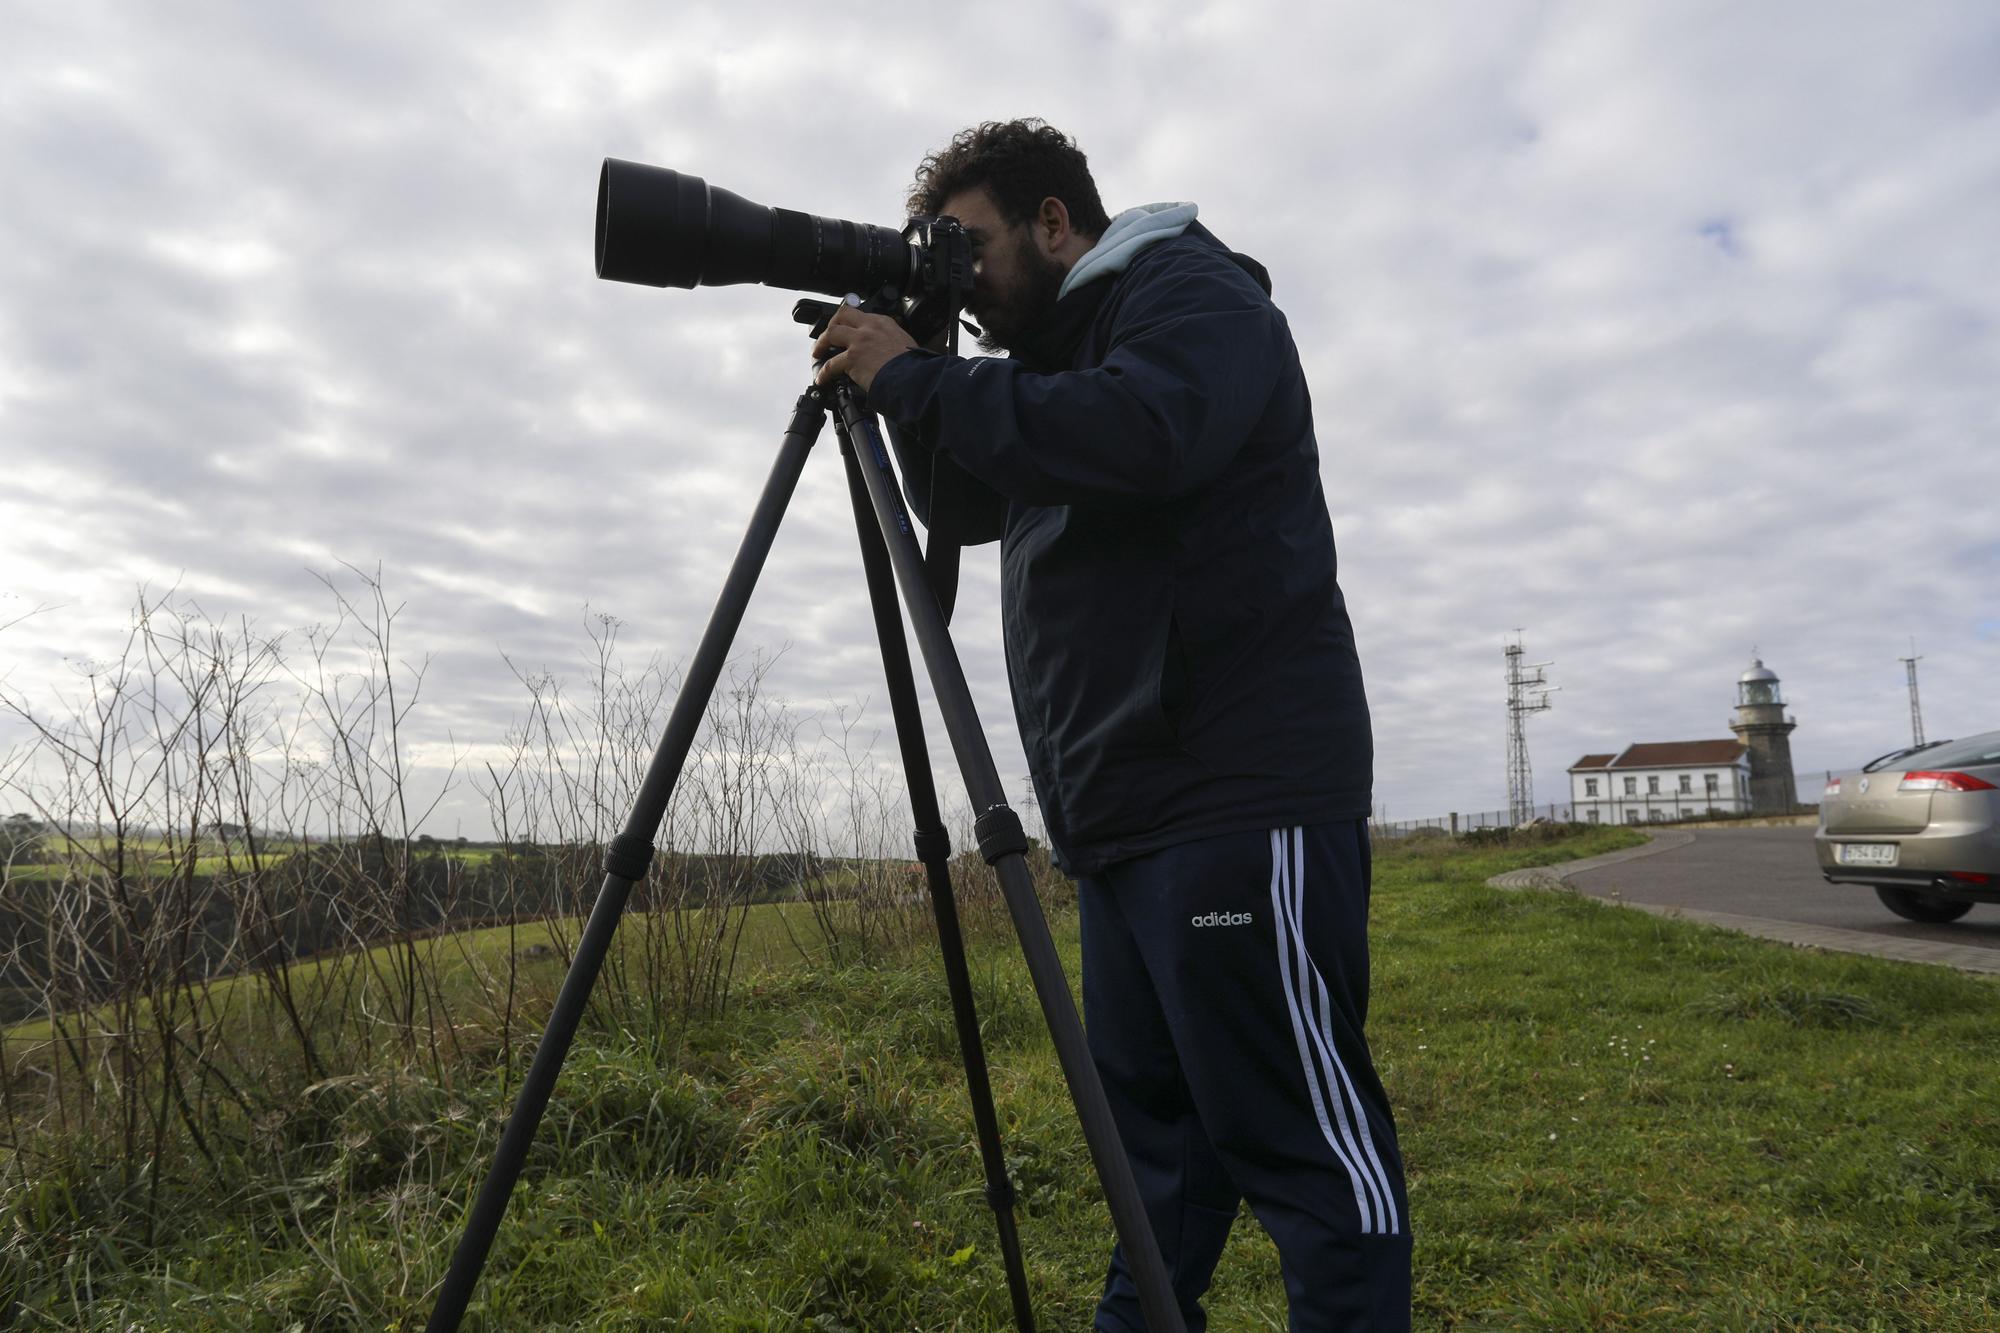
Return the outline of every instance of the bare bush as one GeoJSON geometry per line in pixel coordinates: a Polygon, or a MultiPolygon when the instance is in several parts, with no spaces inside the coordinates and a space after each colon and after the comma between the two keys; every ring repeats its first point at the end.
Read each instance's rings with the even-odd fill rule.
{"type": "Polygon", "coordinates": [[[445,1076],[456,1027],[425,940],[454,915],[459,876],[446,858],[427,854],[414,834],[423,817],[404,769],[400,734],[423,676],[394,657],[394,612],[376,579],[358,575],[362,599],[335,589],[340,619],[331,630],[308,632],[305,669],[288,662],[282,638],[208,621],[194,604],[142,593],[118,658],[80,665],[77,687],[47,710],[13,694],[0,699],[31,739],[5,770],[5,790],[43,830],[41,864],[10,864],[0,894],[8,1023],[0,1074],[16,1144],[42,1126],[110,1149],[130,1185],[143,1173],[151,1200],[187,1153],[211,1173],[248,1143],[246,1131],[303,1080],[389,1058],[445,1076]]]}
{"type": "MultiPolygon", "coordinates": [[[[602,851],[632,808],[681,677],[655,659],[628,671],[613,617],[590,617],[583,666],[571,679],[514,665],[526,699],[521,719],[469,774],[415,770],[408,756],[429,662],[404,652],[401,612],[377,574],[351,569],[326,580],[334,623],[285,635],[214,621],[176,594],[140,593],[121,652],[76,667],[75,684],[48,704],[0,691],[27,741],[0,759],[0,882],[0,1205],[42,1264],[59,1264],[66,1245],[150,1245],[177,1191],[203,1196],[231,1187],[301,1234],[308,1204],[337,1218],[350,1190],[385,1191],[434,1212],[453,1185],[423,1153],[444,1123],[462,1150],[483,1161],[525,1045],[536,1034],[602,879],[602,851]],[[487,803],[495,839],[476,848],[437,841],[424,826],[461,779],[487,803]],[[19,1223],[21,1200],[50,1197],[90,1198],[91,1228],[19,1223]],[[362,1170],[360,1141],[382,1160],[362,1170]]],[[[880,958],[930,934],[931,918],[900,772],[877,761],[874,730],[853,707],[803,714],[770,694],[771,658],[755,652],[732,663],[710,703],[585,1020],[664,1052],[692,1020],[727,1010],[751,945],[843,965],[880,958]]],[[[974,928],[1001,918],[997,881],[972,849],[970,812],[952,810],[961,911],[974,928]]],[[[439,1267],[437,1254],[403,1254],[404,1278],[439,1267]]],[[[327,1291],[354,1298],[328,1249],[327,1291]]],[[[1064,889],[1042,858],[1036,880],[1057,901],[1064,889]]]]}
{"type": "MultiPolygon", "coordinates": [[[[423,830],[457,774],[419,780],[407,757],[429,661],[404,653],[399,609],[377,574],[351,568],[327,579],[335,622],[282,635],[216,620],[173,592],[139,594],[123,648],[109,660],[76,663],[76,684],[48,704],[0,692],[27,743],[0,759],[0,832],[0,1113],[7,1121],[0,1191],[27,1187],[65,1162],[148,1242],[169,1189],[223,1179],[290,1179],[296,1152],[333,1151],[310,1109],[352,1078],[449,1089],[498,1062],[509,1082],[522,1043],[539,1028],[602,877],[602,850],[632,808],[679,678],[656,660],[629,674],[618,657],[618,621],[594,615],[580,686],[520,668],[525,715],[470,781],[491,810],[496,842],[473,850],[440,843],[423,830]]],[[[768,694],[769,657],[736,661],[713,699],[657,839],[659,849],[594,993],[590,1022],[660,1043],[731,1002],[756,904],[773,903],[778,938],[809,957],[845,963],[876,957],[927,927],[900,783],[877,766],[848,714],[800,715],[768,694]]]]}
{"type": "MultiPolygon", "coordinates": [[[[658,850],[644,882],[635,886],[621,930],[622,945],[609,956],[593,997],[593,1021],[622,1030],[671,1035],[690,1018],[722,1012],[729,1000],[752,907],[793,898],[798,884],[817,877],[823,861],[820,823],[793,818],[812,760],[801,752],[798,734],[807,721],[766,693],[770,659],[754,653],[732,664],[708,707],[655,839],[658,850]]],[[[563,909],[545,918],[558,951],[568,959],[602,878],[601,849],[620,830],[636,799],[656,745],[655,733],[680,683],[656,661],[636,673],[625,670],[615,653],[618,621],[601,615],[592,621],[588,685],[579,697],[552,674],[515,669],[530,698],[527,719],[508,738],[508,757],[478,780],[505,846],[543,849],[536,865],[510,855],[507,874],[547,874],[546,890],[560,888],[563,909]]]]}

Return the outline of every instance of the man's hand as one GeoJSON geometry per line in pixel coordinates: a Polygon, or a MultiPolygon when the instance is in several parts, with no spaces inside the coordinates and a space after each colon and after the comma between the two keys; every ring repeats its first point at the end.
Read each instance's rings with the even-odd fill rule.
{"type": "Polygon", "coordinates": [[[811,350],[814,362],[832,356],[816,372],[816,383],[825,386],[844,374],[867,393],[879,369],[890,360],[918,345],[894,319],[843,305],[836,312],[811,350]]]}

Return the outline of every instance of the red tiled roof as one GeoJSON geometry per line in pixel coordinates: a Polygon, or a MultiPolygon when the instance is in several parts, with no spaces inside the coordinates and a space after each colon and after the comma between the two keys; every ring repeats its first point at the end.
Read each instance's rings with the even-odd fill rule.
{"type": "Polygon", "coordinates": [[[1606,754],[1587,754],[1577,761],[1569,771],[1574,771],[1586,769],[1599,769],[1608,767],[1616,756],[1607,752],[1606,754]]]}
{"type": "Polygon", "coordinates": [[[1608,767],[1619,769],[1720,765],[1734,764],[1747,753],[1747,745],[1735,739],[1707,740],[1634,744],[1626,748],[1608,767]]]}

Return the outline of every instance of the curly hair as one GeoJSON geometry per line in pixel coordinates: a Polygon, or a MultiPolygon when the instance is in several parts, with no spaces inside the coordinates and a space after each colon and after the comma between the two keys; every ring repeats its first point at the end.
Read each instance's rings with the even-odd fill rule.
{"type": "Polygon", "coordinates": [[[985,123],[960,131],[943,150],[926,156],[918,167],[907,201],[912,215],[938,215],[945,201],[965,190],[982,187],[990,193],[1002,217],[1012,225],[1030,221],[1044,198],[1056,197],[1067,207],[1072,227],[1088,237],[1100,237],[1110,224],[1085,156],[1067,136],[1037,118],[985,123]]]}

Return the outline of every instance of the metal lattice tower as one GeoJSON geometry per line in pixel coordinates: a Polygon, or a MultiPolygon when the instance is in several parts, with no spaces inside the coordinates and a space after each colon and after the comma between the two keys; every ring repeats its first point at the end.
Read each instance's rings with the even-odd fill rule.
{"type": "Polygon", "coordinates": [[[1530,714],[1548,710],[1551,706],[1547,696],[1558,688],[1548,684],[1543,670],[1553,663],[1525,663],[1523,646],[1517,629],[1514,642],[1504,646],[1507,668],[1509,726],[1508,777],[1510,822],[1518,826],[1532,819],[1534,806],[1531,765],[1525,732],[1525,719],[1530,714]]]}
{"type": "Polygon", "coordinates": [[[1925,744],[1919,697],[1917,663],[1921,659],[1915,652],[1914,643],[1912,639],[1910,656],[1900,659],[1906,666],[1912,729],[1912,744],[1919,747],[1925,744]]]}

